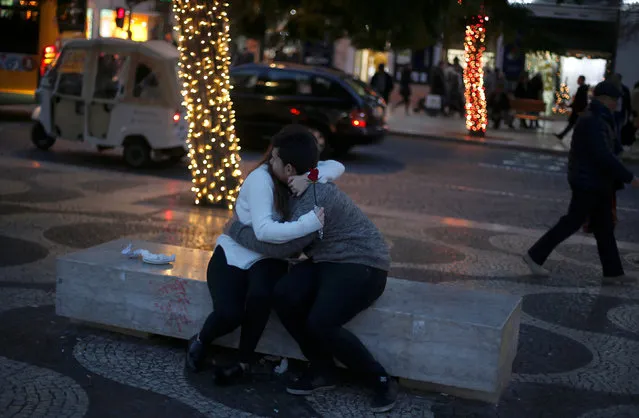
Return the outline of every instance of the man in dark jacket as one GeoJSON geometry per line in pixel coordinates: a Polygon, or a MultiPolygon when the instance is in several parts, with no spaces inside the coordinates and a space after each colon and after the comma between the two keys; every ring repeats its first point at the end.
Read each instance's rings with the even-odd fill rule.
{"type": "Polygon", "coordinates": [[[563,140],[564,137],[573,129],[576,124],[580,114],[585,111],[588,105],[588,90],[589,86],[585,84],[585,76],[580,75],[577,82],[579,86],[571,105],[571,114],[569,118],[569,122],[566,128],[560,133],[555,135],[558,139],[563,140]]]}
{"type": "Polygon", "coordinates": [[[389,98],[394,86],[394,82],[392,76],[385,71],[385,67],[383,63],[379,63],[377,71],[374,75],[371,80],[371,86],[374,90],[380,94],[387,104],[389,103],[389,98]]]}
{"type": "Polygon", "coordinates": [[[621,93],[612,82],[604,81],[595,87],[593,100],[586,112],[577,122],[573,136],[569,155],[568,178],[572,193],[572,197],[567,214],[560,219],[558,223],[530,248],[524,259],[534,275],[545,276],[549,273],[542,266],[551,253],[557,246],[576,232],[589,219],[597,244],[600,259],[603,269],[603,284],[635,281],[624,274],[614,234],[613,207],[614,194],[619,183],[631,183],[635,187],[639,187],[639,180],[620,162],[615,153],[616,141],[614,114],[621,93]]]}

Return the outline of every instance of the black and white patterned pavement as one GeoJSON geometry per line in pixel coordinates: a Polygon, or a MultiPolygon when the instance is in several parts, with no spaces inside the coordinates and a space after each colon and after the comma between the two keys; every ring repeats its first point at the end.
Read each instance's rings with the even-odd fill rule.
{"type": "MultiPolygon", "coordinates": [[[[519,256],[564,209],[566,196],[561,176],[554,174],[563,161],[488,150],[477,157],[473,148],[397,140],[347,161],[348,173],[339,184],[356,199],[386,235],[393,248],[393,276],[450,286],[522,295],[524,312],[513,379],[497,406],[431,393],[402,393],[392,417],[484,417],[639,418],[639,285],[601,287],[595,246],[589,237],[580,235],[554,253],[547,266],[554,272],[550,279],[530,278],[519,256]],[[438,153],[417,159],[418,151],[438,153]],[[529,166],[544,161],[547,169],[529,166]],[[527,158],[537,162],[522,163],[527,158]]],[[[347,375],[345,387],[304,399],[284,394],[285,377],[270,374],[272,362],[250,383],[223,389],[212,386],[209,374],[193,375],[183,372],[183,343],[158,338],[142,339],[90,328],[55,316],[55,256],[125,236],[211,250],[228,214],[190,206],[185,178],[150,172],[140,176],[107,166],[97,167],[28,157],[13,150],[0,158],[0,417],[367,417],[368,394],[347,375]]],[[[620,200],[620,247],[628,273],[639,275],[639,197],[628,192],[620,200]]],[[[233,354],[220,350],[220,359],[233,354]]]]}

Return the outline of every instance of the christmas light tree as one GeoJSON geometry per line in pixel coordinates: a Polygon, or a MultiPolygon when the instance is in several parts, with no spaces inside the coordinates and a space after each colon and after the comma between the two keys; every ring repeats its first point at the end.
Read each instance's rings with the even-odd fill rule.
{"type": "Polygon", "coordinates": [[[186,120],[189,126],[187,139],[188,155],[196,204],[211,204],[220,205],[232,210],[242,181],[239,166],[239,140],[235,134],[235,117],[230,96],[231,89],[229,71],[231,57],[229,53],[229,21],[227,13],[228,4],[215,0],[174,0],[173,9],[177,24],[176,29],[179,34],[179,73],[186,112],[186,120]]]}
{"type": "Polygon", "coordinates": [[[555,92],[556,99],[555,104],[553,107],[553,113],[565,114],[570,112],[569,106],[571,98],[570,94],[569,89],[566,83],[561,83],[559,90],[555,92]]]}
{"type": "Polygon", "coordinates": [[[482,65],[482,57],[485,50],[485,24],[488,19],[488,17],[481,14],[471,17],[469,24],[466,26],[464,47],[465,49],[465,60],[466,64],[463,75],[465,91],[466,127],[470,135],[477,136],[484,136],[487,125],[487,113],[485,92],[483,82],[484,77],[482,65]]]}

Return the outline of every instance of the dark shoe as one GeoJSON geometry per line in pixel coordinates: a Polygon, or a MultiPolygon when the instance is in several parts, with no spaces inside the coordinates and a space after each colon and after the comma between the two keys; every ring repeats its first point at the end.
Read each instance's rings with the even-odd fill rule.
{"type": "Polygon", "coordinates": [[[335,388],[334,382],[330,379],[324,376],[314,374],[308,369],[302,376],[288,385],[286,390],[289,394],[296,395],[306,396],[318,391],[330,390],[335,388]]]}
{"type": "Polygon", "coordinates": [[[196,335],[190,339],[188,345],[186,359],[186,364],[189,369],[194,372],[200,372],[204,367],[204,365],[206,354],[204,345],[198,340],[198,335],[196,335]]]}
{"type": "Polygon", "coordinates": [[[563,141],[563,136],[559,134],[554,134],[554,135],[557,139],[561,141],[562,139],[563,141]]]}
{"type": "Polygon", "coordinates": [[[381,413],[389,411],[394,407],[398,396],[398,384],[395,379],[388,376],[382,376],[376,384],[375,391],[371,404],[371,411],[377,413],[381,413]]]}
{"type": "Polygon", "coordinates": [[[214,380],[216,385],[221,386],[225,386],[232,385],[245,376],[247,369],[238,363],[233,365],[224,367],[219,367],[215,369],[214,376],[214,380]]]}
{"type": "Polygon", "coordinates": [[[636,282],[638,281],[634,278],[623,274],[619,276],[604,276],[602,280],[602,285],[631,284],[636,282]]]}

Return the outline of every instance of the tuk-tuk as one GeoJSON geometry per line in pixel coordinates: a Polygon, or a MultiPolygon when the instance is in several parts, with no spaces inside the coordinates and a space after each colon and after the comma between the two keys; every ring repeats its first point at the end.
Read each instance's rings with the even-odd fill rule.
{"type": "Polygon", "coordinates": [[[150,41],[142,43],[112,38],[85,40],[73,40],[65,44],[56,60],[41,81],[37,94],[40,104],[31,117],[35,122],[32,132],[32,140],[36,147],[47,151],[58,139],[82,141],[95,145],[99,151],[123,146],[123,158],[128,165],[136,168],[144,166],[154,160],[166,160],[179,161],[186,153],[186,139],[188,127],[184,117],[177,70],[179,54],[175,46],[163,41],[150,41]]]}

